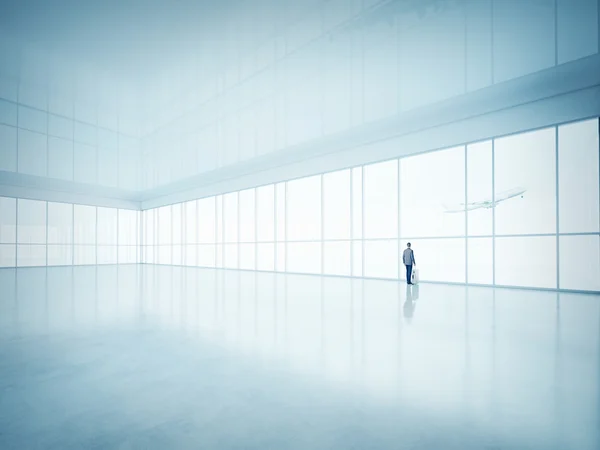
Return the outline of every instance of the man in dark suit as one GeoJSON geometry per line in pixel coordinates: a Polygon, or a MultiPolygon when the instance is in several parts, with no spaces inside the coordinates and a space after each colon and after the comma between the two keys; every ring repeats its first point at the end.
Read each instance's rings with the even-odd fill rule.
{"type": "Polygon", "coordinates": [[[412,251],[411,247],[411,243],[407,243],[407,247],[403,253],[403,262],[406,267],[406,278],[408,284],[413,284],[411,281],[412,272],[413,266],[416,266],[413,249],[412,251]]]}

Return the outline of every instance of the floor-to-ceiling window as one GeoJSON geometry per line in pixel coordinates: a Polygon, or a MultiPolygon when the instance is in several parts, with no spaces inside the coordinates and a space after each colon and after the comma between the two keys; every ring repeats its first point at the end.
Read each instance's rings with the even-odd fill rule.
{"type": "Polygon", "coordinates": [[[491,285],[600,291],[600,196],[598,119],[590,119],[359,167],[332,172],[163,207],[143,212],[143,262],[220,268],[397,279],[405,278],[400,255],[408,242],[412,244],[422,280],[491,285]]]}
{"type": "Polygon", "coordinates": [[[28,267],[51,266],[107,264],[126,264],[139,263],[140,211],[23,199],[0,197],[0,267],[28,267]]]}

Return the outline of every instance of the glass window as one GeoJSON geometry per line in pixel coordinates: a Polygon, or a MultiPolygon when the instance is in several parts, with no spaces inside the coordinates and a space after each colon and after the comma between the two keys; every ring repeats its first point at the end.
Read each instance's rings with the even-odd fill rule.
{"type": "Polygon", "coordinates": [[[97,181],[97,156],[96,147],[81,143],[75,142],[74,147],[74,181],[89,184],[95,184],[97,181]]]}
{"type": "Polygon", "coordinates": [[[472,238],[468,240],[468,282],[472,284],[493,284],[493,238],[472,238]]]}
{"type": "Polygon", "coordinates": [[[73,142],[68,140],[52,137],[48,137],[48,177],[72,181],[73,179],[73,142]]]}
{"type": "Polygon", "coordinates": [[[286,240],[286,183],[278,183],[276,186],[276,218],[275,220],[277,229],[276,230],[276,239],[279,243],[286,240]]]}
{"type": "MultiPolygon", "coordinates": [[[[118,222],[118,210],[113,208],[97,207],[97,222],[98,226],[97,231],[97,244],[107,246],[117,246],[117,236],[118,230],[117,226],[118,222]]],[[[101,255],[99,250],[98,257],[100,258],[101,255]]]]}
{"type": "Polygon", "coordinates": [[[363,167],[359,167],[352,169],[352,239],[362,239],[363,235],[362,231],[363,211],[362,213],[363,205],[363,167]]]}
{"type": "MultiPolygon", "coordinates": [[[[98,147],[105,149],[118,149],[119,145],[118,137],[118,133],[114,131],[98,128],[98,147]]],[[[118,164],[118,160],[114,163],[118,164]]]]}
{"type": "Polygon", "coordinates": [[[224,242],[231,243],[238,243],[238,192],[233,192],[223,196],[223,212],[224,234],[224,242]]]}
{"type": "Polygon", "coordinates": [[[256,245],[256,251],[257,252],[256,259],[256,270],[267,271],[275,271],[275,245],[271,243],[261,243],[256,245]]]}
{"type": "Polygon", "coordinates": [[[215,267],[216,261],[216,247],[213,243],[213,245],[198,245],[197,249],[197,257],[198,263],[197,263],[199,267],[208,267],[210,268],[215,267]]]}
{"type": "Polygon", "coordinates": [[[96,264],[96,245],[75,245],[73,248],[73,261],[76,266],[83,266],[96,264]]]}
{"type": "Polygon", "coordinates": [[[215,252],[216,258],[215,263],[215,267],[220,268],[224,267],[223,266],[223,245],[221,244],[217,244],[215,248],[215,252]]]}
{"type": "Polygon", "coordinates": [[[197,264],[197,250],[198,246],[195,244],[189,244],[185,246],[184,251],[184,265],[189,266],[196,266],[197,264]]]}
{"type": "Polygon", "coordinates": [[[18,113],[17,112],[18,108],[16,104],[0,99],[0,124],[4,124],[13,126],[17,126],[18,113]]]}
{"type": "Polygon", "coordinates": [[[339,172],[328,173],[323,175],[323,212],[324,216],[323,221],[323,235],[324,239],[351,239],[351,225],[352,221],[351,212],[351,195],[350,170],[337,171],[339,172]]]}
{"type": "Polygon", "coordinates": [[[559,229],[560,233],[598,232],[600,224],[599,209],[599,150],[598,119],[586,121],[558,127],[559,183],[559,229]]]}
{"type": "Polygon", "coordinates": [[[19,127],[25,129],[43,134],[47,134],[47,127],[48,121],[46,112],[22,106],[19,106],[18,117],[19,127]]]}
{"type": "MultiPolygon", "coordinates": [[[[256,125],[258,129],[268,129],[273,127],[275,117],[273,113],[274,106],[274,102],[273,98],[266,98],[261,101],[256,119],[256,125]]],[[[275,133],[261,132],[256,132],[256,149],[258,155],[267,154],[274,150],[275,142],[275,133]]]]}
{"type": "Polygon", "coordinates": [[[179,245],[182,243],[182,204],[175,204],[171,206],[172,226],[172,244],[179,245]]]}
{"type": "Polygon", "coordinates": [[[119,246],[118,251],[118,264],[135,264],[137,261],[137,250],[136,246],[119,246]]]}
{"type": "Polygon", "coordinates": [[[118,177],[119,171],[114,169],[119,167],[118,148],[114,147],[98,147],[98,184],[105,186],[118,187],[118,177]]]}
{"type": "Polygon", "coordinates": [[[223,243],[223,197],[224,196],[220,195],[215,198],[216,205],[215,208],[215,227],[216,243],[223,243]]]}
{"type": "Polygon", "coordinates": [[[115,245],[97,245],[97,264],[101,265],[116,264],[118,263],[118,247],[115,245]]]}
{"type": "Polygon", "coordinates": [[[465,151],[463,146],[449,149],[410,157],[402,159],[400,163],[401,206],[401,230],[402,236],[407,238],[424,237],[463,236],[465,231],[465,216],[464,212],[465,192],[465,151]]]}
{"type": "Polygon", "coordinates": [[[0,244],[16,243],[16,199],[10,198],[0,197],[0,244]]]}
{"type": "Polygon", "coordinates": [[[598,34],[599,30],[598,11],[599,6],[597,0],[582,0],[575,3],[568,0],[556,2],[557,52],[558,64],[560,64],[598,53],[598,34]]]}
{"type": "Polygon", "coordinates": [[[556,271],[556,237],[552,236],[544,237],[512,237],[496,238],[495,268],[497,285],[518,286],[540,288],[557,288],[556,271]]]}
{"type": "Polygon", "coordinates": [[[154,258],[155,248],[150,246],[144,246],[143,251],[143,259],[144,263],[149,264],[154,264],[154,258]]]}
{"type": "Polygon", "coordinates": [[[84,123],[75,120],[74,127],[74,137],[75,141],[94,146],[97,144],[97,129],[95,126],[84,123]]]}
{"type": "Polygon", "coordinates": [[[493,233],[493,210],[492,206],[493,192],[492,141],[484,142],[473,144],[467,146],[467,205],[466,205],[468,224],[468,236],[491,236],[493,233]]]}
{"type": "Polygon", "coordinates": [[[229,165],[239,161],[239,114],[236,112],[222,119],[223,128],[222,139],[222,152],[221,157],[222,165],[229,165]]]}
{"type": "Polygon", "coordinates": [[[65,266],[73,264],[73,245],[48,245],[47,249],[48,255],[48,266],[65,266]]]}
{"type": "Polygon", "coordinates": [[[198,241],[197,222],[197,205],[196,201],[188,201],[182,205],[183,217],[184,218],[183,231],[182,243],[188,245],[192,244],[196,245],[198,241]]]}
{"type": "Polygon", "coordinates": [[[287,241],[300,241],[321,240],[321,175],[291,181],[287,183],[287,241]]]}
{"type": "MultiPolygon", "coordinates": [[[[96,207],[81,205],[74,205],[74,222],[75,226],[74,241],[75,244],[96,244],[97,236],[96,230],[97,228],[97,216],[96,207]]],[[[95,255],[94,257],[94,264],[95,262],[95,255]]]]}
{"type": "Polygon", "coordinates": [[[141,166],[141,155],[139,143],[139,140],[122,135],[120,135],[119,148],[119,187],[131,190],[137,190],[139,185],[138,175],[136,168],[141,166]]]}
{"type": "Polygon", "coordinates": [[[308,242],[304,243],[287,243],[287,272],[296,273],[321,274],[321,243],[313,242],[308,242]]]}
{"type": "Polygon", "coordinates": [[[476,1],[465,4],[464,10],[465,14],[466,66],[466,88],[467,92],[472,92],[488,86],[492,83],[492,78],[493,62],[491,57],[493,41],[490,19],[492,16],[492,0],[483,2],[476,1]],[[482,20],[483,17],[489,18],[486,20],[482,20]]]}
{"type": "MultiPolygon", "coordinates": [[[[461,238],[443,239],[430,239],[410,240],[411,246],[414,252],[416,267],[419,271],[419,278],[424,281],[464,283],[466,275],[465,248],[465,239],[461,238]]],[[[406,272],[401,260],[402,267],[401,274],[402,279],[406,279],[406,272]]],[[[400,258],[406,246],[407,242],[402,240],[400,258]]]]}
{"type": "MultiPolygon", "coordinates": [[[[98,119],[98,111],[96,107],[97,106],[90,102],[81,101],[77,100],[74,103],[74,115],[75,119],[86,123],[93,124],[97,123],[98,119]]],[[[128,121],[126,117],[122,116],[122,121],[121,126],[126,129],[126,125],[128,121]]]]}
{"type": "Polygon", "coordinates": [[[62,117],[51,114],[49,114],[48,119],[48,133],[49,135],[71,140],[73,139],[73,121],[62,117]]]}
{"type": "Polygon", "coordinates": [[[13,172],[17,172],[17,128],[0,124],[0,145],[2,149],[0,153],[0,170],[13,172]]]}
{"type": "Polygon", "coordinates": [[[144,244],[147,246],[151,246],[155,244],[156,235],[155,230],[155,215],[156,209],[149,210],[143,211],[144,223],[144,230],[143,228],[144,236],[144,244]]]}
{"type": "Polygon", "coordinates": [[[223,256],[224,258],[223,267],[229,269],[238,269],[238,244],[225,244],[223,250],[223,256]]]}
{"type": "MultiPolygon", "coordinates": [[[[363,80],[364,121],[370,122],[392,116],[398,112],[399,84],[398,76],[389,76],[393,73],[397,75],[399,64],[398,57],[400,53],[398,46],[398,28],[390,22],[379,21],[364,28],[369,31],[362,34],[364,48],[369,50],[364,51],[363,80]]],[[[436,88],[457,85],[450,81],[458,78],[454,71],[461,73],[462,67],[446,62],[445,83],[438,83],[430,84],[427,89],[420,91],[421,99],[436,88]]],[[[410,66],[404,66],[403,72],[425,60],[426,55],[432,55],[431,47],[425,47],[419,58],[411,62],[410,66]]],[[[436,51],[442,45],[448,50],[447,42],[454,42],[452,30],[446,30],[445,39],[436,41],[436,51]]],[[[412,42],[413,47],[429,39],[417,39],[412,42]]],[[[445,54],[440,52],[435,59],[438,67],[443,59],[438,56],[445,54]]],[[[451,51],[457,52],[456,47],[450,47],[451,51]]],[[[345,78],[340,76],[341,81],[345,78]]],[[[415,31],[415,27],[411,31],[415,31]]]]}
{"type": "Polygon", "coordinates": [[[16,267],[16,246],[13,244],[0,244],[0,267],[16,267]]]}
{"type": "Polygon", "coordinates": [[[18,171],[21,173],[38,176],[47,176],[47,135],[20,129],[18,133],[18,171]]]}
{"type": "MultiPolygon", "coordinates": [[[[73,205],[71,204],[48,202],[48,244],[73,244],[73,205]]],[[[50,251],[49,253],[49,262],[50,260],[50,251]]]]}
{"type": "Polygon", "coordinates": [[[172,227],[171,206],[164,206],[157,209],[158,219],[158,245],[172,245],[172,227]]]}
{"type": "Polygon", "coordinates": [[[600,291],[600,236],[596,235],[586,235],[584,236],[560,236],[559,240],[560,250],[559,257],[560,289],[566,289],[579,290],[600,291]]]}
{"type": "Polygon", "coordinates": [[[133,245],[133,246],[137,245],[137,234],[138,229],[137,218],[137,212],[132,210],[126,210],[120,209],[118,212],[118,226],[119,230],[118,237],[118,245],[121,246],[133,245]]]}
{"type": "Polygon", "coordinates": [[[257,106],[251,106],[240,111],[239,120],[239,160],[241,161],[255,157],[256,155],[255,121],[259,112],[257,110],[257,106]]]}
{"type": "Polygon", "coordinates": [[[330,275],[351,276],[351,241],[340,241],[338,242],[324,242],[324,259],[323,274],[330,275]]]}
{"type": "Polygon", "coordinates": [[[198,200],[197,206],[198,218],[198,242],[202,244],[212,244],[216,243],[216,220],[215,197],[211,197],[198,200]]]}
{"type": "Polygon", "coordinates": [[[46,266],[46,245],[17,245],[17,267],[35,267],[46,266]]]}
{"type": "MultiPolygon", "coordinates": [[[[17,219],[18,229],[17,237],[18,243],[25,244],[46,244],[46,202],[40,201],[22,199],[18,199],[17,207],[18,215],[17,219]]],[[[28,255],[35,255],[35,249],[27,252],[28,255]]]]}
{"type": "Polygon", "coordinates": [[[244,243],[239,245],[239,268],[245,270],[255,270],[256,262],[256,245],[253,243],[244,243]]]}
{"type": "Polygon", "coordinates": [[[182,257],[183,259],[182,246],[179,244],[173,244],[171,247],[171,261],[169,264],[178,266],[182,265],[182,257]]]}
{"type": "Polygon", "coordinates": [[[523,2],[519,1],[494,2],[493,13],[493,39],[494,79],[496,83],[504,81],[551,67],[555,65],[555,22],[554,1],[523,2]]]}
{"type": "Polygon", "coordinates": [[[286,244],[284,243],[277,243],[276,246],[276,271],[281,272],[285,272],[286,270],[286,244]]]}
{"type": "MultiPolygon", "coordinates": [[[[337,35],[335,39],[330,39],[322,43],[324,53],[322,78],[323,86],[323,131],[327,135],[348,129],[350,125],[351,103],[352,75],[350,71],[350,57],[352,50],[352,43],[351,34],[345,36],[337,35]]],[[[322,5],[326,6],[337,2],[328,2],[322,5]]]]}
{"type": "Polygon", "coordinates": [[[256,201],[257,215],[256,219],[257,237],[258,242],[274,242],[274,231],[275,227],[274,218],[274,185],[269,185],[267,186],[263,186],[256,189],[256,201]]]}
{"type": "Polygon", "coordinates": [[[172,257],[172,245],[160,245],[156,247],[156,248],[158,259],[158,264],[169,265],[173,264],[172,257]]]}
{"type": "Polygon", "coordinates": [[[374,278],[383,278],[398,279],[398,244],[397,240],[380,240],[376,241],[364,241],[364,276],[374,278]]]}
{"type": "Polygon", "coordinates": [[[537,131],[510,136],[495,140],[495,205],[496,235],[556,233],[556,173],[555,128],[550,128],[537,131]]]}
{"type": "Polygon", "coordinates": [[[363,275],[363,241],[352,241],[352,276],[357,277],[362,277],[363,275]]]}
{"type": "Polygon", "coordinates": [[[379,238],[390,238],[397,237],[398,231],[398,160],[392,160],[387,162],[365,166],[363,174],[364,190],[364,239],[379,238]]]}
{"type": "Polygon", "coordinates": [[[256,228],[255,224],[256,214],[255,191],[253,188],[239,192],[239,230],[240,242],[255,242],[256,238],[256,228]]]}

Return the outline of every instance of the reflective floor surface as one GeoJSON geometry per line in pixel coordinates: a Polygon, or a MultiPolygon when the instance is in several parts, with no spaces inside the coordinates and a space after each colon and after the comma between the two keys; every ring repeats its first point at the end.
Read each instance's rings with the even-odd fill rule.
{"type": "Polygon", "coordinates": [[[155,266],[130,266],[0,269],[0,449],[401,449],[600,449],[600,300],[599,296],[426,284],[410,288],[396,282],[155,266]]]}

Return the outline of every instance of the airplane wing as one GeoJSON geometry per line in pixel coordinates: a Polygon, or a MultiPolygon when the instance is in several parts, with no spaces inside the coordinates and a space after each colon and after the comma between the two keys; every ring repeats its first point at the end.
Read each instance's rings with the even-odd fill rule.
{"type": "Polygon", "coordinates": [[[506,195],[502,197],[497,199],[495,203],[497,205],[500,203],[510,199],[513,198],[520,196],[525,192],[523,191],[520,192],[512,193],[508,195],[506,195]]]}
{"type": "Polygon", "coordinates": [[[526,192],[526,189],[522,188],[519,187],[498,193],[495,197],[495,201],[498,202],[506,200],[523,194],[526,192]]]}
{"type": "MultiPolygon", "coordinates": [[[[476,202],[471,202],[466,205],[470,206],[475,205],[481,206],[479,205],[486,205],[484,204],[488,203],[492,201],[478,201],[476,202]]],[[[459,203],[459,205],[464,207],[465,205],[465,203],[459,203]]]]}
{"type": "Polygon", "coordinates": [[[466,206],[464,203],[460,203],[458,207],[451,208],[445,205],[441,205],[445,208],[445,213],[458,213],[466,211],[470,211],[481,208],[492,207],[500,202],[504,201],[508,199],[522,195],[526,192],[526,189],[520,187],[501,192],[495,195],[495,202],[490,201],[480,201],[469,203],[466,206]]]}

